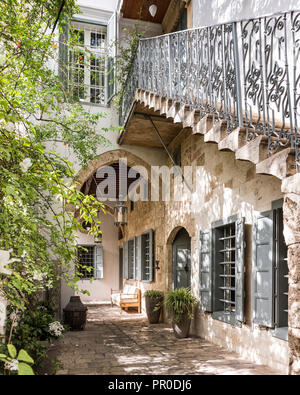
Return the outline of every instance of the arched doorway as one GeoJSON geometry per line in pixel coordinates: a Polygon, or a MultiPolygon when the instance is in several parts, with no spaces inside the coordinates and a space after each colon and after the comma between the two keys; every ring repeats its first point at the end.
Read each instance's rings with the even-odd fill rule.
{"type": "Polygon", "coordinates": [[[190,259],[191,251],[191,238],[185,228],[181,228],[177,234],[173,242],[172,246],[173,264],[172,277],[173,289],[183,288],[187,288],[191,286],[191,257],[190,259]]]}

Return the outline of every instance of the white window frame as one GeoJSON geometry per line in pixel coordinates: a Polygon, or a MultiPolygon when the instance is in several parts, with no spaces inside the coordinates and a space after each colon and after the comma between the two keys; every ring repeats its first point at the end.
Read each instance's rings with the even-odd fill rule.
{"type": "MultiPolygon", "coordinates": [[[[85,97],[84,99],[78,98],[81,103],[96,106],[108,106],[108,99],[107,95],[108,91],[107,64],[107,53],[108,47],[107,28],[107,24],[99,24],[87,22],[83,22],[75,20],[71,21],[71,29],[75,29],[80,30],[84,32],[84,46],[81,51],[85,53],[84,64],[84,79],[85,97]],[[98,103],[91,101],[91,90],[93,87],[91,84],[91,64],[86,61],[86,57],[90,52],[97,57],[104,58],[104,64],[103,73],[99,72],[99,81],[103,80],[103,85],[95,85],[95,89],[99,89],[101,95],[103,95],[104,99],[98,103]],[[98,48],[91,47],[91,33],[96,33],[105,35],[105,44],[98,48]]],[[[69,87],[69,91],[72,91],[72,87],[77,85],[72,82],[72,76],[71,69],[73,68],[70,62],[70,56],[68,56],[69,67],[68,78],[69,87]]]]}

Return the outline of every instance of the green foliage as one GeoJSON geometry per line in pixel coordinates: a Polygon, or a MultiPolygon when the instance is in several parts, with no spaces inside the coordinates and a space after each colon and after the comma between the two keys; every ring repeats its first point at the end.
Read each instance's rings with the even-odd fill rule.
{"type": "Polygon", "coordinates": [[[118,43],[118,54],[116,58],[115,77],[114,82],[117,88],[117,93],[114,99],[114,101],[117,107],[121,106],[123,96],[126,86],[127,78],[131,70],[132,65],[137,51],[139,40],[144,36],[145,32],[141,32],[136,24],[134,27],[130,29],[124,28],[123,31],[124,38],[122,40],[122,44],[118,43]]]}
{"type": "MultiPolygon", "coordinates": [[[[104,211],[103,205],[92,196],[87,196],[80,191],[73,165],[68,158],[74,156],[77,165],[82,167],[95,157],[97,149],[101,145],[109,143],[105,136],[107,128],[101,128],[102,113],[92,113],[70,97],[66,83],[54,71],[58,61],[57,35],[51,33],[61,5],[61,0],[1,0],[0,5],[0,208],[0,257],[9,251],[9,259],[6,263],[5,272],[0,273],[0,292],[14,311],[18,313],[22,322],[21,328],[12,325],[12,333],[8,333],[6,342],[13,338],[18,349],[23,348],[39,357],[44,351],[37,342],[46,336],[45,328],[49,318],[39,310],[32,310],[34,296],[55,288],[63,277],[75,291],[79,291],[76,271],[73,267],[77,254],[75,233],[82,230],[81,219],[91,224],[90,234],[99,235],[101,222],[96,218],[99,211],[104,211]]],[[[67,0],[58,22],[58,30],[61,34],[73,14],[79,12],[74,0],[67,0]]],[[[22,361],[19,366],[23,373],[29,371],[22,361]]]]}
{"type": "Polygon", "coordinates": [[[1,345],[0,350],[0,374],[8,375],[12,375],[16,374],[21,375],[34,375],[34,372],[31,366],[34,364],[34,360],[31,357],[26,351],[22,349],[17,354],[17,350],[15,346],[9,343],[5,349],[5,345],[1,345]]]}
{"type": "Polygon", "coordinates": [[[167,295],[165,303],[166,310],[171,316],[172,321],[176,323],[180,322],[185,314],[187,314],[189,318],[193,319],[193,310],[196,303],[196,298],[192,294],[190,290],[185,288],[181,288],[174,290],[170,290],[167,295]]]}
{"type": "MultiPolygon", "coordinates": [[[[90,234],[100,233],[100,222],[97,218],[97,213],[104,210],[103,205],[92,196],[86,196],[80,191],[72,164],[68,159],[56,151],[67,151],[68,156],[74,154],[78,164],[84,166],[90,159],[94,158],[99,145],[108,144],[104,134],[107,129],[99,127],[99,122],[105,116],[101,113],[92,114],[79,103],[74,103],[66,92],[66,86],[56,74],[52,65],[58,62],[58,48],[55,35],[51,33],[61,4],[61,0],[2,0],[0,4],[0,166],[0,251],[11,251],[8,269],[12,271],[11,277],[0,273],[0,291],[10,304],[20,309],[28,309],[28,297],[40,291],[53,288],[62,277],[77,291],[79,286],[73,281],[74,273],[72,266],[76,258],[76,243],[75,232],[82,230],[80,217],[91,224],[90,234]],[[75,209],[78,217],[73,216],[75,209]]],[[[74,12],[79,12],[74,0],[68,0],[59,19],[58,29],[61,33],[74,12]]]]}
{"type": "Polygon", "coordinates": [[[149,290],[145,292],[144,296],[147,297],[151,298],[152,299],[159,299],[163,298],[163,292],[159,290],[149,290]]]}

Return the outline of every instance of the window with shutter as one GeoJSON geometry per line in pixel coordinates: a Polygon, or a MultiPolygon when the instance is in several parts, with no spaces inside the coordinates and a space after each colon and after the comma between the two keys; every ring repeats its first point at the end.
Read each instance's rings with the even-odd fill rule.
{"type": "Polygon", "coordinates": [[[213,262],[213,318],[235,325],[244,321],[244,217],[237,215],[224,220],[218,221],[212,224],[212,244],[213,252],[212,256],[213,262]]]}
{"type": "Polygon", "coordinates": [[[153,255],[154,247],[154,232],[155,231],[151,230],[149,231],[144,233],[141,237],[141,253],[142,275],[142,281],[147,282],[152,282],[154,277],[153,278],[154,264],[153,266],[154,258],[154,253],[153,255]]]}
{"type": "Polygon", "coordinates": [[[273,234],[274,220],[273,211],[268,211],[256,215],[253,227],[253,247],[252,272],[253,276],[252,293],[253,322],[256,324],[268,327],[274,327],[274,310],[273,306],[274,300],[274,255],[274,245],[273,234]]]}
{"type": "Polygon", "coordinates": [[[107,31],[108,45],[107,71],[107,104],[111,101],[115,93],[116,86],[115,85],[115,61],[116,57],[117,49],[116,43],[118,34],[117,33],[118,26],[117,15],[116,11],[112,16],[108,23],[107,31]]]}
{"type": "Polygon", "coordinates": [[[102,246],[95,246],[94,249],[94,275],[95,279],[103,279],[104,275],[103,274],[103,250],[102,246]]]}
{"type": "Polygon", "coordinates": [[[128,256],[128,241],[124,243],[123,254],[123,267],[124,279],[128,279],[129,277],[129,273],[128,256]]]}
{"type": "Polygon", "coordinates": [[[134,280],[135,278],[135,239],[132,239],[128,241],[128,279],[130,280],[134,280]]]}
{"type": "Polygon", "coordinates": [[[200,309],[205,311],[212,312],[212,230],[207,230],[205,231],[200,231],[200,239],[199,268],[200,282],[199,299],[199,303],[200,309]]]}
{"type": "Polygon", "coordinates": [[[135,238],[135,279],[137,280],[141,280],[142,278],[142,259],[141,255],[142,251],[142,237],[140,236],[136,237],[135,238]]]}
{"type": "Polygon", "coordinates": [[[274,202],[273,207],[277,207],[272,210],[262,213],[256,215],[253,227],[253,260],[252,264],[253,270],[253,281],[252,285],[253,303],[253,323],[267,327],[274,328],[273,335],[280,338],[287,340],[288,336],[288,276],[287,253],[287,247],[284,240],[283,231],[283,212],[278,202],[274,202]]]}
{"type": "Polygon", "coordinates": [[[77,268],[79,272],[82,276],[82,279],[103,279],[103,251],[102,246],[88,245],[82,245],[78,247],[78,253],[77,255],[78,259],[77,268]]]}

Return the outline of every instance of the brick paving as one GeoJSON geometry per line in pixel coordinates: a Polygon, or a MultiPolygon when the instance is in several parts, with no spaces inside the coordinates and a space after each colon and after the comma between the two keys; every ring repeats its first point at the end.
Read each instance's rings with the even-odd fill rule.
{"type": "Polygon", "coordinates": [[[58,371],[57,375],[184,375],[188,374],[197,375],[273,375],[278,373],[265,366],[255,365],[242,359],[237,355],[201,339],[194,337],[180,340],[176,339],[171,328],[167,324],[150,325],[145,316],[124,312],[120,314],[119,308],[106,305],[88,307],[88,323],[84,332],[69,332],[61,339],[57,343],[55,347],[57,356],[63,364],[63,370],[58,371]]]}

